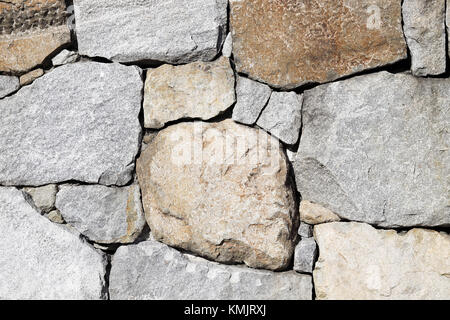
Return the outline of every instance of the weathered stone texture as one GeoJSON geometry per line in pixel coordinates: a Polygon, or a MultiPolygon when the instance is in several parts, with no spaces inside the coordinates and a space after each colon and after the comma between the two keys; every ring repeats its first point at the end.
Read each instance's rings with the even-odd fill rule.
{"type": "Polygon", "coordinates": [[[302,238],[298,245],[296,246],[294,254],[294,270],[301,273],[312,273],[314,265],[317,255],[317,245],[313,237],[307,238],[302,238]]]}
{"type": "Polygon", "coordinates": [[[50,184],[52,185],[48,185],[36,188],[24,188],[25,192],[30,195],[36,207],[40,209],[42,212],[47,213],[51,211],[51,210],[55,208],[56,194],[58,189],[56,185],[50,184]]]}
{"type": "Polygon", "coordinates": [[[102,244],[123,243],[133,243],[142,231],[145,225],[145,220],[142,207],[139,187],[136,185],[120,188],[100,186],[96,185],[90,186],[62,185],[57,195],[56,206],[61,213],[65,221],[76,229],[92,241],[102,244]]]}
{"type": "Polygon", "coordinates": [[[158,68],[148,70],[145,87],[144,104],[144,124],[146,128],[160,129],[168,122],[186,118],[197,118],[205,120],[211,119],[227,109],[235,102],[235,82],[234,73],[227,58],[221,58],[213,62],[197,62],[185,65],[179,66],[164,65],[158,68]]]}
{"type": "Polygon", "coordinates": [[[0,71],[15,73],[20,73],[25,72],[40,64],[51,54],[63,45],[70,43],[70,31],[66,23],[66,18],[67,14],[64,0],[13,0],[0,2],[0,71]]]}
{"type": "Polygon", "coordinates": [[[62,226],[54,224],[42,216],[26,202],[22,192],[14,188],[0,187],[0,299],[105,299],[107,295],[105,287],[106,258],[80,239],[79,234],[74,234],[62,226]]]}
{"type": "Polygon", "coordinates": [[[79,57],[77,52],[64,49],[57,55],[52,59],[52,62],[53,66],[58,66],[66,64],[75,62],[78,58],[79,57]]]}
{"type": "Polygon", "coordinates": [[[212,60],[219,52],[226,35],[227,13],[227,0],[161,0],[145,1],[123,0],[110,1],[92,0],[74,0],[76,28],[77,37],[80,54],[91,56],[101,56],[115,61],[130,62],[155,60],[171,63],[186,63],[198,60],[212,60]]]}
{"type": "Polygon", "coordinates": [[[36,79],[44,75],[44,70],[40,68],[38,68],[23,75],[19,77],[20,85],[22,86],[27,85],[31,83],[36,79]]]}
{"type": "Polygon", "coordinates": [[[429,226],[442,226],[450,224],[449,190],[450,160],[449,152],[450,102],[450,80],[416,78],[407,74],[393,74],[382,72],[320,86],[306,92],[303,107],[303,130],[298,153],[293,163],[298,189],[304,199],[323,206],[345,219],[370,223],[386,227],[429,226]]]}
{"type": "Polygon", "coordinates": [[[438,75],[446,72],[446,60],[447,56],[446,47],[445,20],[445,14],[446,0],[405,0],[402,7],[404,26],[404,32],[409,49],[411,53],[412,64],[411,69],[413,74],[417,76],[438,75]]]}
{"type": "Polygon", "coordinates": [[[301,201],[299,210],[300,216],[300,220],[309,224],[314,225],[323,223],[340,221],[340,217],[330,210],[318,204],[316,204],[306,200],[301,201]]]}
{"type": "Polygon", "coordinates": [[[168,127],[159,133],[141,155],[137,163],[137,173],[142,192],[145,214],[155,239],[172,246],[188,250],[208,258],[221,262],[243,262],[251,267],[273,269],[283,269],[288,266],[292,256],[298,225],[298,214],[296,209],[286,159],[276,139],[270,137],[262,131],[237,124],[230,120],[217,123],[183,123],[168,127]]]}
{"type": "Polygon", "coordinates": [[[12,76],[0,75],[0,99],[10,94],[19,89],[20,85],[19,79],[16,77],[12,76]]]}
{"type": "Polygon", "coordinates": [[[231,0],[231,28],[233,40],[233,53],[238,72],[248,74],[251,78],[265,82],[275,87],[288,89],[312,82],[322,83],[368,69],[378,67],[396,62],[407,57],[406,46],[402,30],[401,0],[328,0],[324,1],[290,0],[231,0]]]}
{"type": "Polygon", "coordinates": [[[272,93],[272,91],[270,87],[264,84],[242,77],[238,77],[236,87],[237,102],[233,109],[232,117],[234,121],[245,124],[251,125],[255,124],[262,111],[266,105],[272,93]]]}
{"type": "Polygon", "coordinates": [[[314,281],[317,299],[379,299],[383,300],[412,299],[436,299],[441,300],[450,298],[450,236],[445,233],[421,229],[413,229],[406,233],[398,233],[393,230],[378,230],[366,224],[354,223],[341,223],[337,222],[315,226],[314,231],[319,247],[320,255],[314,271],[314,281]]]}
{"type": "Polygon", "coordinates": [[[147,241],[134,245],[120,247],[112,259],[112,266],[110,278],[110,291],[111,299],[146,300],[164,299],[175,300],[275,300],[312,300],[312,282],[310,276],[297,274],[291,271],[279,273],[257,270],[240,266],[232,266],[222,265],[199,258],[184,254],[156,241],[147,241]]]}
{"type": "Polygon", "coordinates": [[[30,86],[23,87],[17,94],[0,100],[0,109],[2,113],[0,120],[0,184],[7,185],[36,186],[73,180],[110,185],[123,185],[130,181],[134,167],[134,160],[140,146],[141,128],[138,117],[141,107],[143,85],[139,68],[114,64],[87,62],[66,65],[56,69],[33,82],[30,86]]]}
{"type": "Polygon", "coordinates": [[[273,92],[267,105],[262,112],[257,122],[258,126],[264,129],[285,143],[291,145],[296,143],[299,139],[301,124],[302,124],[301,113],[303,99],[303,95],[299,95],[294,92],[273,92]]]}

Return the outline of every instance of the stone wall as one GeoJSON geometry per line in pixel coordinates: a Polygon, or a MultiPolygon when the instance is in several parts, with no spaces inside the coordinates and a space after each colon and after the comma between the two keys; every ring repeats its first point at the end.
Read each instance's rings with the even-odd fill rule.
{"type": "Polygon", "coordinates": [[[445,0],[167,0],[139,1],[73,0],[73,4],[60,0],[0,0],[0,299],[450,299],[450,86],[446,31],[450,17],[445,0]]]}

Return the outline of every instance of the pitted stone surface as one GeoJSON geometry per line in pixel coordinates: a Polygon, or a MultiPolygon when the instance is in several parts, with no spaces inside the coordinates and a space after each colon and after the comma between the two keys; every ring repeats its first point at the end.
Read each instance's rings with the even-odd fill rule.
{"type": "Polygon", "coordinates": [[[74,0],[77,39],[80,54],[90,56],[100,56],[114,61],[129,62],[156,60],[175,64],[192,62],[197,60],[210,61],[219,53],[226,35],[227,15],[227,0],[160,0],[146,1],[124,0],[107,1],[99,0],[74,0]]]}
{"type": "Polygon", "coordinates": [[[141,155],[137,162],[137,173],[142,192],[143,201],[146,218],[155,239],[175,247],[185,249],[218,262],[235,263],[244,263],[251,267],[275,270],[285,269],[291,262],[298,225],[298,213],[294,199],[286,158],[277,140],[267,135],[264,131],[237,124],[230,119],[216,123],[183,123],[171,126],[159,132],[141,155]]]}
{"type": "Polygon", "coordinates": [[[238,72],[247,74],[252,78],[269,84],[274,87],[289,89],[308,83],[316,82],[321,83],[331,81],[341,77],[365,70],[391,64],[407,57],[407,51],[402,29],[401,0],[331,0],[321,1],[299,0],[231,0],[231,28],[233,40],[233,54],[238,72]]]}
{"type": "Polygon", "coordinates": [[[145,225],[145,221],[142,206],[139,186],[135,185],[119,188],[94,185],[90,186],[62,185],[57,195],[56,206],[61,213],[65,221],[91,240],[97,243],[103,244],[120,243],[133,243],[141,233],[145,225]]]}
{"type": "Polygon", "coordinates": [[[449,190],[450,160],[449,146],[450,108],[450,80],[417,78],[407,74],[393,74],[381,72],[316,87],[304,93],[302,136],[297,155],[293,164],[298,189],[303,199],[323,206],[344,219],[365,222],[385,227],[431,226],[444,226],[450,224],[449,190]]]}
{"type": "Polygon", "coordinates": [[[317,299],[368,300],[400,300],[404,299],[425,300],[445,300],[450,298],[450,235],[445,233],[422,229],[414,229],[407,232],[398,233],[393,230],[378,230],[366,224],[356,223],[342,223],[336,222],[315,226],[314,233],[319,247],[320,255],[313,274],[316,294],[317,299]]]}
{"type": "Polygon", "coordinates": [[[186,118],[209,120],[229,108],[235,101],[235,80],[233,70],[228,59],[223,57],[213,62],[196,62],[180,66],[164,65],[158,68],[148,70],[145,87],[144,104],[144,127],[158,129],[163,127],[168,122],[186,118]]]}
{"type": "Polygon", "coordinates": [[[26,201],[22,192],[14,188],[0,187],[0,299],[59,299],[106,299],[107,295],[105,286],[106,258],[80,238],[79,234],[73,233],[64,227],[53,223],[44,217],[26,201]]]}
{"type": "Polygon", "coordinates": [[[12,0],[0,2],[0,45],[0,71],[15,73],[20,73],[25,72],[40,64],[51,54],[56,50],[66,44],[70,43],[71,38],[69,29],[66,23],[67,12],[64,0],[12,0]]]}
{"type": "Polygon", "coordinates": [[[404,22],[404,31],[407,43],[411,53],[412,64],[411,69],[413,74],[417,76],[438,75],[446,72],[446,59],[447,55],[446,48],[445,19],[445,14],[446,0],[404,0],[402,9],[404,22]]]}
{"type": "Polygon", "coordinates": [[[0,184],[6,185],[37,186],[73,180],[110,185],[123,185],[130,181],[134,167],[134,160],[140,146],[141,127],[139,120],[143,86],[140,69],[116,64],[87,62],[64,65],[35,80],[30,86],[24,87],[14,95],[0,100],[0,109],[2,113],[0,120],[0,184]]]}
{"type": "Polygon", "coordinates": [[[292,271],[279,273],[252,269],[245,267],[222,265],[199,258],[181,253],[161,243],[154,241],[145,241],[137,245],[123,246],[118,249],[112,259],[112,267],[110,277],[110,295],[112,300],[159,300],[163,299],[176,300],[286,300],[312,300],[312,285],[311,276],[298,274],[292,271]]]}

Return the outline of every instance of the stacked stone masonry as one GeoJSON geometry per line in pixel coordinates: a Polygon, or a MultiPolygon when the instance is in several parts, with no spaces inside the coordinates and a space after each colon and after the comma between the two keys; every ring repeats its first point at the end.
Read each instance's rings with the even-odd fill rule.
{"type": "Polygon", "coordinates": [[[448,72],[450,11],[446,0],[176,0],[134,1],[74,0],[72,6],[61,0],[0,0],[0,299],[192,299],[196,300],[427,299],[450,299],[450,77],[448,72]]]}

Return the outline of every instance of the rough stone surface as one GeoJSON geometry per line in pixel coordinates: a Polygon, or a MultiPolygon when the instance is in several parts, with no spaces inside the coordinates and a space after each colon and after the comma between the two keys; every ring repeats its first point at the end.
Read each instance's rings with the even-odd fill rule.
{"type": "Polygon", "coordinates": [[[57,186],[53,184],[48,185],[36,188],[24,188],[25,192],[30,195],[36,207],[40,209],[42,212],[47,213],[51,211],[51,210],[55,208],[56,195],[57,191],[57,186]]]}
{"type": "Polygon", "coordinates": [[[78,58],[78,56],[77,52],[71,51],[64,49],[57,55],[52,59],[52,62],[53,66],[58,66],[66,64],[75,62],[78,58]]]}
{"type": "Polygon", "coordinates": [[[61,226],[54,224],[42,216],[26,202],[22,192],[14,188],[0,187],[0,299],[102,299],[106,298],[105,284],[106,258],[80,239],[79,235],[72,233],[61,226]]]}
{"type": "Polygon", "coordinates": [[[313,237],[308,238],[302,238],[298,245],[296,246],[294,254],[294,270],[301,273],[313,273],[314,264],[317,256],[317,245],[313,237]]]}
{"type": "Polygon", "coordinates": [[[303,238],[308,238],[313,236],[313,226],[309,224],[302,222],[301,223],[298,230],[298,234],[303,238]]]}
{"type": "Polygon", "coordinates": [[[446,0],[404,0],[402,9],[404,24],[404,32],[408,46],[411,52],[412,64],[411,70],[414,75],[419,76],[438,75],[446,72],[446,59],[447,55],[446,48],[445,19],[445,14],[446,0]]]}
{"type": "Polygon", "coordinates": [[[61,214],[58,210],[52,210],[52,211],[45,215],[49,220],[55,223],[62,224],[65,222],[64,219],[61,214]]]}
{"type": "Polygon", "coordinates": [[[13,76],[0,75],[0,99],[10,94],[19,89],[20,85],[19,80],[17,77],[13,76]]]}
{"type": "Polygon", "coordinates": [[[300,134],[301,122],[301,111],[303,99],[303,95],[299,95],[294,92],[273,92],[271,96],[268,104],[261,114],[257,122],[258,126],[264,129],[282,141],[287,144],[295,144],[298,140],[300,134]]]}
{"type": "Polygon", "coordinates": [[[272,91],[269,86],[243,77],[237,77],[236,91],[237,101],[234,107],[232,117],[234,121],[250,125],[255,124],[262,111],[266,105],[271,95],[272,91]]]}
{"type": "Polygon", "coordinates": [[[103,244],[122,243],[133,243],[142,231],[145,224],[145,220],[142,208],[139,186],[135,185],[119,188],[94,185],[90,186],[62,185],[57,195],[56,206],[61,213],[65,221],[91,240],[97,243],[103,244]]]}
{"type": "Polygon", "coordinates": [[[19,81],[21,86],[27,85],[31,83],[36,79],[44,75],[44,70],[39,68],[25,74],[20,77],[19,81]]]}
{"type": "Polygon", "coordinates": [[[175,247],[185,249],[219,262],[227,262],[244,263],[251,267],[277,270],[286,268],[291,260],[298,228],[298,212],[295,207],[294,197],[285,156],[276,139],[270,137],[263,131],[237,124],[230,119],[217,123],[181,123],[160,131],[138,160],[137,165],[137,175],[141,187],[146,218],[155,239],[175,247]]]}
{"type": "Polygon", "coordinates": [[[416,78],[407,74],[394,74],[380,72],[314,88],[306,92],[303,107],[303,130],[298,153],[294,165],[298,189],[304,199],[321,205],[345,219],[370,223],[385,227],[428,226],[439,226],[450,225],[450,209],[448,200],[450,165],[449,151],[450,101],[450,80],[416,78]]]}
{"type": "Polygon", "coordinates": [[[392,230],[377,230],[369,225],[357,223],[332,223],[315,226],[314,231],[320,251],[320,255],[314,271],[314,280],[317,299],[438,299],[450,299],[450,235],[443,233],[421,229],[414,229],[406,233],[398,233],[392,230]]]}
{"type": "Polygon", "coordinates": [[[232,54],[233,45],[232,42],[232,36],[229,32],[224,42],[222,50],[222,55],[228,58],[230,58],[232,54]]]}
{"type": "Polygon", "coordinates": [[[299,210],[300,214],[300,220],[309,224],[314,225],[323,223],[340,221],[340,217],[330,210],[318,204],[316,204],[306,200],[301,201],[299,210]]]}
{"type": "Polygon", "coordinates": [[[0,100],[0,109],[2,113],[0,120],[0,184],[7,185],[36,186],[72,180],[94,183],[124,185],[131,179],[134,166],[134,160],[140,146],[141,128],[138,117],[141,107],[143,85],[140,72],[136,67],[128,67],[117,64],[87,62],[64,65],[34,81],[32,85],[23,88],[15,95],[0,100]]]}
{"type": "Polygon", "coordinates": [[[44,62],[46,58],[59,48],[71,42],[70,30],[66,24],[66,6],[64,0],[10,0],[0,2],[0,15],[3,19],[0,22],[0,71],[15,73],[23,73],[44,62]]]}
{"type": "Polygon", "coordinates": [[[235,93],[234,88],[235,84],[234,73],[227,58],[221,58],[213,62],[197,62],[185,65],[179,66],[164,65],[155,69],[151,69],[147,71],[147,78],[145,86],[144,107],[144,124],[146,128],[151,128],[156,129],[161,128],[168,122],[185,118],[199,118],[205,120],[211,119],[227,109],[235,102],[235,93]]]}
{"type": "Polygon", "coordinates": [[[231,12],[231,28],[233,40],[233,54],[238,72],[248,74],[251,78],[265,82],[275,87],[288,89],[312,82],[323,83],[364,70],[391,64],[407,57],[407,51],[402,29],[401,0],[337,0],[317,1],[295,0],[230,0],[231,12]]]}
{"type": "Polygon", "coordinates": [[[138,244],[119,248],[113,258],[110,279],[110,294],[112,299],[149,300],[158,299],[183,300],[187,299],[196,300],[282,300],[312,300],[312,283],[311,276],[296,274],[292,272],[275,273],[267,271],[256,270],[244,267],[222,265],[199,258],[183,254],[165,245],[155,241],[146,241],[138,244]]]}
{"type": "Polygon", "coordinates": [[[226,35],[227,13],[227,0],[157,0],[149,1],[119,0],[112,2],[85,0],[74,0],[76,29],[79,51],[82,55],[106,57],[111,60],[123,62],[130,62],[154,60],[172,63],[186,63],[198,60],[212,60],[219,52],[226,35]]]}

